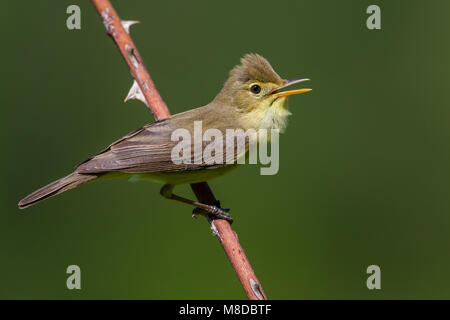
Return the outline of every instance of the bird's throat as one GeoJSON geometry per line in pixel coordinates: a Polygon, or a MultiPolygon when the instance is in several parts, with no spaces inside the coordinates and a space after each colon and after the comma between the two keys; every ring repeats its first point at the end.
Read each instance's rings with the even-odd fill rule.
{"type": "Polygon", "coordinates": [[[244,116],[243,117],[244,125],[246,128],[263,129],[276,129],[280,131],[280,132],[284,132],[286,128],[288,118],[291,114],[287,108],[286,104],[287,100],[286,98],[279,98],[272,101],[268,101],[267,105],[261,105],[257,108],[254,109],[244,116]]]}

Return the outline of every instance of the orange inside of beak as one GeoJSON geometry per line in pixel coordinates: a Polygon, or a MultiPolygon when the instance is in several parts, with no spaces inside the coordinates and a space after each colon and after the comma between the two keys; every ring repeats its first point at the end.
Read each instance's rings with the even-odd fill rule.
{"type": "Polygon", "coordinates": [[[285,97],[296,94],[299,94],[311,91],[313,89],[307,88],[303,89],[299,89],[284,91],[280,92],[276,92],[272,94],[275,97],[285,97]]]}

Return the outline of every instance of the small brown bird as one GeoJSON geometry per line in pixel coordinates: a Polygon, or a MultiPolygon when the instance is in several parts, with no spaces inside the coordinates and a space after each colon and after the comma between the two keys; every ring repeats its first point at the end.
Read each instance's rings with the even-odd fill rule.
{"type": "MultiPolygon", "coordinates": [[[[174,186],[181,184],[190,184],[206,181],[224,174],[235,168],[238,164],[216,163],[203,158],[201,162],[176,163],[171,159],[172,151],[179,141],[172,141],[171,136],[174,130],[182,128],[194,133],[194,121],[202,121],[202,131],[213,128],[225,133],[226,129],[277,129],[282,131],[286,126],[290,112],[286,109],[287,96],[309,91],[312,89],[301,89],[286,91],[278,90],[309,79],[284,80],[274,70],[266,59],[256,54],[248,54],[241,59],[241,64],[232,69],[228,79],[213,101],[205,106],[174,115],[164,120],[148,124],[130,133],[113,143],[98,154],[79,164],[74,172],[35,191],[19,202],[19,208],[26,208],[40,201],[78,186],[84,183],[109,178],[136,175],[143,179],[151,179],[165,183],[160,192],[164,197],[184,202],[196,206],[200,211],[207,212],[222,218],[230,219],[226,210],[180,197],[172,193],[174,186]]],[[[193,141],[192,150],[206,147],[207,143],[193,141]]],[[[245,155],[248,150],[248,140],[244,153],[233,153],[234,160],[245,155]]],[[[225,150],[226,141],[221,142],[225,150]]]]}

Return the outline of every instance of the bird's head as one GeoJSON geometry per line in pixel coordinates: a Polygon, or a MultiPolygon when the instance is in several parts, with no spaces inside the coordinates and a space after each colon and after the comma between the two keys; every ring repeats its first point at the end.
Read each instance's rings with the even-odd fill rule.
{"type": "Polygon", "coordinates": [[[271,128],[283,130],[285,128],[287,117],[290,113],[286,107],[287,98],[291,95],[310,91],[313,89],[300,89],[281,91],[285,88],[294,84],[309,80],[310,79],[300,79],[286,80],[281,78],[273,69],[267,60],[261,56],[256,54],[247,54],[241,60],[241,64],[235,67],[230,71],[230,75],[223,88],[214,100],[222,105],[230,106],[233,112],[240,113],[240,118],[243,126],[247,128],[253,128],[257,129],[262,128],[270,129],[271,128]]]}

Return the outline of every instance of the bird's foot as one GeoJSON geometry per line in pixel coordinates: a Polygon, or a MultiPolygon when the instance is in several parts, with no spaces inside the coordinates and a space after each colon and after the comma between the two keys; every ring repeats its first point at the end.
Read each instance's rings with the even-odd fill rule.
{"type": "Polygon", "coordinates": [[[198,215],[202,215],[208,218],[212,217],[216,219],[222,219],[226,220],[231,224],[233,221],[233,219],[228,212],[231,210],[228,208],[221,208],[216,206],[210,205],[208,205],[208,208],[203,208],[195,207],[193,211],[191,216],[195,218],[198,215]]]}

